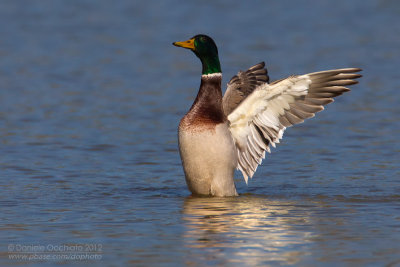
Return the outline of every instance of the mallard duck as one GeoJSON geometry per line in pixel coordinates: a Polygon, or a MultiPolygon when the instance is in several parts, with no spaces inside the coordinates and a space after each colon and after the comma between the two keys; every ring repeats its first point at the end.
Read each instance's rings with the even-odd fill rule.
{"type": "Polygon", "coordinates": [[[181,119],[178,131],[179,149],[186,181],[188,188],[195,195],[222,196],[238,196],[233,179],[235,169],[239,169],[247,183],[265,157],[265,152],[270,152],[270,145],[274,147],[282,137],[286,128],[296,124],[302,123],[305,119],[314,117],[315,113],[323,110],[325,105],[333,102],[333,98],[350,90],[345,86],[358,83],[355,79],[362,77],[357,72],[362,70],[358,68],[347,68],[316,72],[303,75],[292,75],[287,78],[269,83],[269,77],[264,62],[254,65],[245,71],[241,71],[230,80],[223,97],[221,89],[222,74],[217,47],[213,39],[206,35],[200,34],[182,42],[174,42],[173,45],[192,50],[202,63],[202,73],[200,86],[196,99],[187,114],[181,119]]]}

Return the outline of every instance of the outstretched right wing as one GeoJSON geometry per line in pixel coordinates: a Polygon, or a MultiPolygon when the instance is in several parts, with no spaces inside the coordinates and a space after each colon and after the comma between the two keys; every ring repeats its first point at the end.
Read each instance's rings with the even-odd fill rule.
{"type": "Polygon", "coordinates": [[[228,117],[230,124],[230,130],[235,141],[238,155],[238,168],[242,173],[247,184],[248,177],[252,177],[258,166],[265,157],[265,151],[270,152],[269,145],[275,146],[282,137],[284,130],[288,127],[302,122],[308,118],[314,117],[316,113],[323,110],[323,106],[334,101],[332,98],[350,90],[345,85],[351,85],[357,83],[354,79],[362,76],[354,73],[362,70],[357,68],[348,68],[317,72],[299,76],[294,76],[269,84],[265,84],[257,88],[245,99],[241,103],[228,117]]]}

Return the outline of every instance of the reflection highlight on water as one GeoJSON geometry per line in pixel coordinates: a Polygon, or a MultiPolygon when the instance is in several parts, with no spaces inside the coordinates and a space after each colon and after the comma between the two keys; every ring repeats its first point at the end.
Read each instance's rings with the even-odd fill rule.
{"type": "Polygon", "coordinates": [[[313,234],[306,229],[313,226],[308,215],[310,211],[307,206],[302,206],[292,201],[269,200],[262,197],[242,196],[238,198],[200,198],[190,197],[185,200],[183,209],[185,228],[184,240],[185,246],[192,248],[203,248],[219,251],[217,258],[218,264],[238,261],[250,265],[257,265],[267,262],[280,262],[290,264],[294,264],[299,261],[302,255],[307,255],[308,240],[313,234]],[[304,231],[296,231],[300,226],[304,231]]]}
{"type": "MultiPolygon", "coordinates": [[[[311,263],[315,261],[337,263],[345,261],[361,264],[374,262],[367,255],[374,251],[380,256],[374,255],[375,260],[383,259],[397,261],[390,250],[379,249],[379,245],[370,243],[368,236],[380,230],[375,225],[378,214],[376,209],[370,209],[371,219],[364,224],[356,221],[357,216],[366,211],[367,203],[360,199],[342,199],[343,203],[331,204],[337,200],[316,197],[312,199],[289,200],[285,199],[273,199],[248,194],[235,198],[205,198],[189,197],[184,200],[183,209],[183,219],[185,230],[183,236],[184,246],[191,249],[191,257],[185,259],[188,265],[201,261],[211,264],[228,264],[237,263],[253,266],[284,264],[311,263]],[[348,225],[358,225],[358,229],[349,229],[348,225]],[[353,251],[352,257],[346,255],[348,251],[353,251]]],[[[381,234],[382,238],[390,237],[384,230],[381,234]]]]}

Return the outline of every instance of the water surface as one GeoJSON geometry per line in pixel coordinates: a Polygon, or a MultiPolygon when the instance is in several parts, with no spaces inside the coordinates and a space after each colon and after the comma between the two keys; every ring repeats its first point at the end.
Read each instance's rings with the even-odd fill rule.
{"type": "Polygon", "coordinates": [[[256,1],[251,4],[226,1],[202,2],[163,1],[159,3],[123,1],[9,1],[0,4],[0,117],[0,265],[42,265],[167,266],[244,266],[268,266],[285,265],[308,266],[400,266],[400,210],[399,113],[400,4],[395,1],[337,1],[333,2],[297,1],[256,1]],[[339,98],[315,118],[287,130],[282,142],[264,162],[247,186],[237,172],[236,183],[240,196],[236,198],[195,198],[190,196],[185,184],[177,147],[177,125],[192,103],[199,85],[200,63],[190,52],[171,46],[172,41],[184,40],[198,33],[208,33],[218,43],[225,83],[238,71],[265,60],[272,80],[290,75],[343,67],[362,67],[364,76],[351,92],[339,98]],[[10,258],[18,247],[32,245],[102,245],[91,252],[101,259],[77,260],[18,260],[10,258]]]}

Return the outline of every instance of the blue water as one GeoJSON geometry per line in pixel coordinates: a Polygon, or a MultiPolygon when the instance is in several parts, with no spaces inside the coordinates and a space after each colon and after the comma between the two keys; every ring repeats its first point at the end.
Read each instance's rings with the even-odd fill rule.
{"type": "Polygon", "coordinates": [[[228,1],[173,1],[148,2],[89,0],[53,1],[8,0],[0,2],[0,191],[0,266],[22,265],[171,266],[269,266],[284,265],[307,266],[400,266],[400,120],[400,48],[400,5],[398,1],[383,0],[327,1],[261,1],[232,3],[228,1]],[[180,119],[190,107],[198,89],[201,64],[191,52],[171,46],[171,42],[184,40],[198,33],[207,33],[218,43],[225,83],[238,71],[265,60],[272,81],[289,75],[343,67],[360,67],[364,69],[361,81],[314,118],[287,130],[281,144],[268,156],[247,186],[237,172],[236,183],[240,196],[236,198],[193,198],[186,188],[177,145],[177,126],[180,119]],[[79,246],[91,253],[92,259],[37,259],[41,255],[71,256],[75,253],[50,250],[63,245],[68,247],[79,246]],[[33,245],[46,247],[34,259],[33,245]],[[26,255],[32,259],[10,258],[14,255],[26,255]]]}

